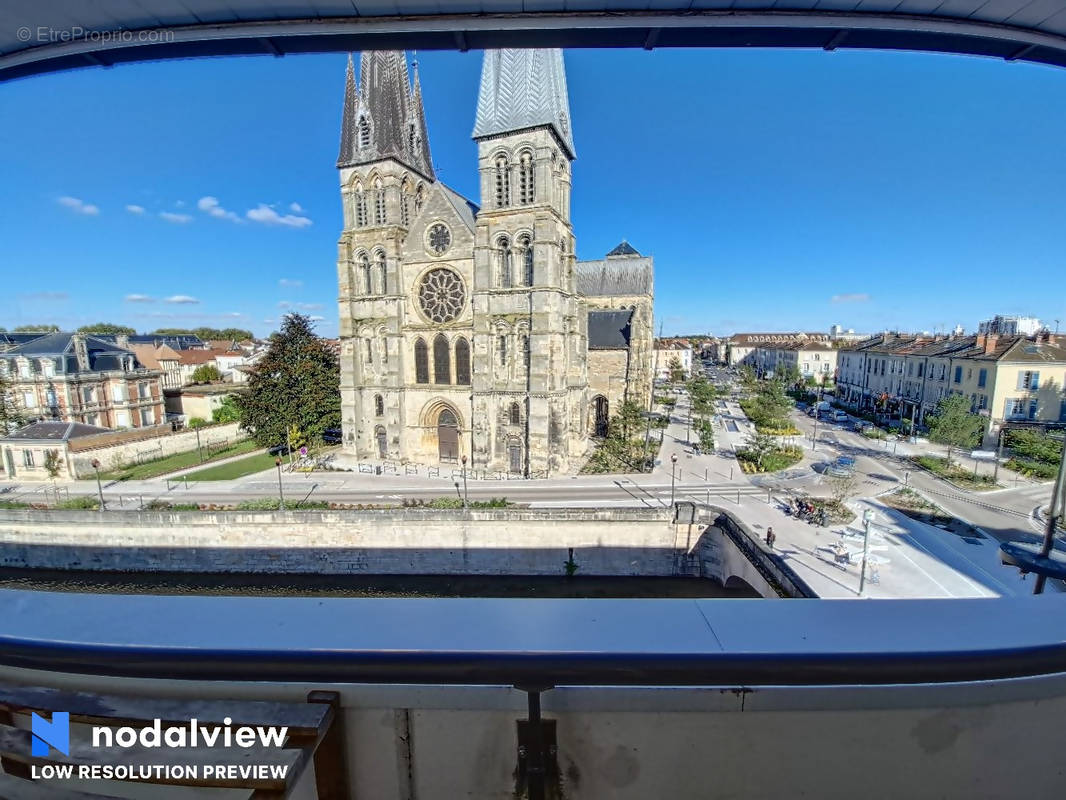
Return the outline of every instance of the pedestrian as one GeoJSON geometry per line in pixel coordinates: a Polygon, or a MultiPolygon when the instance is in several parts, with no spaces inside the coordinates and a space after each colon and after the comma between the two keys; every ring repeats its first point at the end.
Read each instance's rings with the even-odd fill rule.
{"type": "Polygon", "coordinates": [[[772,550],[774,549],[774,544],[776,537],[772,527],[768,527],[766,534],[766,543],[768,547],[772,550]]]}

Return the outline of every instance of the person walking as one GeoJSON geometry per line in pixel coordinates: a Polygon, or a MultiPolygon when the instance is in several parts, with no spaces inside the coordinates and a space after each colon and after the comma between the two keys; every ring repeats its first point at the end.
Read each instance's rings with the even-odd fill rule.
{"type": "Polygon", "coordinates": [[[776,537],[772,527],[768,527],[765,538],[767,546],[772,550],[774,549],[774,544],[776,537]]]}

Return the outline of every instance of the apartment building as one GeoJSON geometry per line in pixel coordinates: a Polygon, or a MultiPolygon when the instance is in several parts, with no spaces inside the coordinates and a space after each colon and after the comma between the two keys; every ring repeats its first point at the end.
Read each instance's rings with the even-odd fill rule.
{"type": "Polygon", "coordinates": [[[147,368],[137,358],[134,352],[106,339],[87,334],[53,333],[32,339],[0,353],[0,370],[10,382],[16,404],[21,414],[29,420],[55,420],[109,428],[142,427],[162,424],[164,416],[161,372],[147,368]]]}
{"type": "Polygon", "coordinates": [[[838,350],[827,340],[802,340],[789,343],[755,348],[754,366],[761,375],[777,374],[781,371],[795,368],[801,379],[832,380],[836,374],[838,350]]]}
{"type": "Polygon", "coordinates": [[[830,334],[818,332],[775,332],[773,333],[736,333],[726,343],[726,360],[729,366],[747,365],[755,368],[759,365],[757,352],[760,348],[771,349],[803,342],[831,342],[830,334]]]}
{"type": "Polygon", "coordinates": [[[670,380],[670,365],[675,358],[679,361],[684,371],[686,379],[692,376],[693,348],[684,340],[656,340],[654,358],[655,376],[657,380],[670,380]]]}
{"type": "Polygon", "coordinates": [[[954,394],[969,398],[972,411],[989,418],[989,440],[994,440],[1003,422],[1066,423],[1066,349],[1061,338],[1043,331],[1035,336],[983,334],[967,336],[930,337],[885,333],[839,351],[838,396],[847,404],[863,409],[876,409],[922,422],[942,398],[954,394]]]}

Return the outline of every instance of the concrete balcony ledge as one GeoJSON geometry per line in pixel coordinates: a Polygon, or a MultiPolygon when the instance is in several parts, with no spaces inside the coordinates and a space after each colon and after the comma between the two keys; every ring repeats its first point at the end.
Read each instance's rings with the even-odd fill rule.
{"type": "Polygon", "coordinates": [[[201,680],[314,681],[388,684],[634,686],[798,686],[934,684],[1004,680],[1066,673],[1066,599],[1057,596],[935,601],[818,601],[728,600],[399,599],[91,595],[0,590],[0,666],[117,676],[201,680]]]}

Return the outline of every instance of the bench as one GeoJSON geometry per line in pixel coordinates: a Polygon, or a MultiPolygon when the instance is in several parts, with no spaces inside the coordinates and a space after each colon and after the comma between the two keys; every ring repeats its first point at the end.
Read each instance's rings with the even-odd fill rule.
{"type": "MultiPolygon", "coordinates": [[[[342,724],[338,715],[339,699],[337,692],[311,691],[305,702],[175,699],[116,696],[0,683],[0,797],[4,800],[115,800],[107,791],[108,781],[89,781],[73,789],[58,781],[31,779],[31,767],[74,765],[75,773],[79,767],[160,765],[177,770],[177,774],[150,775],[128,783],[140,787],[135,797],[153,798],[152,785],[185,786],[248,791],[240,796],[256,800],[281,800],[290,796],[308,765],[313,763],[318,800],[350,800],[342,724]],[[227,718],[233,731],[242,726],[288,728],[282,747],[257,742],[250,747],[197,746],[180,748],[132,746],[92,748],[89,728],[75,727],[78,723],[111,728],[131,727],[138,731],[158,719],[162,730],[173,726],[188,728],[194,718],[199,728],[225,727],[227,718]],[[48,756],[31,756],[30,716],[35,712],[48,720],[55,711],[70,713],[70,756],[50,747],[48,756]],[[205,774],[204,766],[231,765],[267,765],[266,774],[209,774],[205,774]],[[85,788],[99,782],[101,789],[85,788]]],[[[222,793],[233,798],[233,791],[222,793]]]]}

